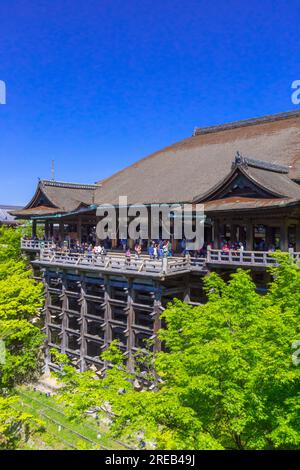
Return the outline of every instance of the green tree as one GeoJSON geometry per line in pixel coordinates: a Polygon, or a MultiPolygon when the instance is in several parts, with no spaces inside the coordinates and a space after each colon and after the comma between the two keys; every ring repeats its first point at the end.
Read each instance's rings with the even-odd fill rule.
{"type": "Polygon", "coordinates": [[[0,233],[0,356],[0,448],[14,448],[20,440],[28,437],[31,432],[39,427],[36,422],[30,414],[17,411],[13,406],[19,398],[13,395],[13,387],[18,384],[30,381],[39,374],[42,356],[41,351],[44,336],[41,332],[39,325],[33,324],[37,320],[37,314],[43,303],[42,291],[44,286],[36,284],[32,277],[32,272],[28,266],[28,261],[21,255],[20,246],[21,231],[2,227],[0,233]]]}
{"type": "Polygon", "coordinates": [[[33,374],[37,371],[41,357],[40,350],[43,338],[40,328],[32,323],[36,318],[39,308],[43,306],[42,284],[37,284],[31,277],[33,272],[29,268],[26,258],[22,258],[20,252],[20,244],[21,232],[10,228],[1,228],[0,235],[0,338],[5,342],[6,350],[6,364],[0,364],[0,387],[8,387],[31,379],[33,374]]]}
{"type": "Polygon", "coordinates": [[[0,229],[0,264],[4,261],[13,260],[17,260],[21,255],[20,245],[20,241],[22,234],[22,228],[15,229],[8,227],[2,226],[0,229]]]}
{"type": "Polygon", "coordinates": [[[153,388],[137,391],[136,382],[141,378],[126,370],[121,352],[117,353],[115,342],[103,358],[113,363],[103,380],[97,380],[94,372],[77,373],[71,366],[65,366],[63,379],[66,385],[60,398],[74,416],[96,406],[104,416],[108,409],[113,434],[135,441],[141,435],[148,445],[154,444],[161,449],[300,449],[300,366],[294,366],[292,359],[292,343],[300,338],[299,304],[300,288],[300,268],[293,263],[288,255],[278,255],[278,265],[272,269],[274,280],[267,295],[262,296],[257,293],[250,276],[246,271],[238,270],[226,284],[215,272],[204,279],[208,302],[204,305],[192,307],[176,299],[163,313],[168,328],[160,331],[160,338],[166,343],[166,352],[161,352],[153,358],[153,388]]]}
{"type": "Polygon", "coordinates": [[[42,422],[34,419],[29,413],[18,411],[15,407],[19,399],[17,396],[0,396],[0,449],[6,450],[11,449],[16,449],[20,444],[20,442],[27,442],[32,432],[38,432],[43,430],[42,422]]]}

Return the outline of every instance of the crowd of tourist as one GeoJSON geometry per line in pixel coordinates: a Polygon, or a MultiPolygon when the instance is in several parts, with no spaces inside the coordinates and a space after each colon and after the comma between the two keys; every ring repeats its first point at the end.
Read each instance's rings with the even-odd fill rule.
{"type": "MultiPolygon", "coordinates": [[[[136,240],[132,249],[130,247],[127,239],[121,239],[118,246],[113,248],[121,250],[124,254],[127,265],[133,259],[139,260],[143,254],[148,254],[151,260],[159,260],[177,255],[206,258],[208,250],[214,249],[214,242],[205,242],[199,250],[193,250],[189,248],[189,242],[184,238],[177,242],[175,251],[173,242],[169,240],[136,240]]],[[[112,248],[112,241],[108,239],[96,242],[89,242],[85,241],[81,242],[77,240],[65,240],[61,243],[58,238],[53,237],[49,239],[44,238],[39,240],[36,236],[29,237],[24,235],[23,240],[31,240],[43,242],[48,242],[47,248],[54,252],[55,251],[68,252],[74,254],[85,254],[89,256],[99,256],[103,259],[112,248]]],[[[221,244],[221,250],[222,254],[243,252],[246,248],[246,243],[239,241],[232,242],[232,240],[224,239],[221,244]]],[[[254,240],[254,251],[266,251],[271,252],[276,250],[275,244],[267,244],[264,239],[254,240]]]]}

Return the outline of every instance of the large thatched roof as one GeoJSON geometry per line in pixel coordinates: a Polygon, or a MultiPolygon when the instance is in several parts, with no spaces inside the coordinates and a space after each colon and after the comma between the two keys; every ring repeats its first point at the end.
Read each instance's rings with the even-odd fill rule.
{"type": "Polygon", "coordinates": [[[195,196],[206,192],[226,176],[237,151],[246,156],[278,164],[290,166],[289,178],[300,180],[300,111],[233,123],[200,130],[197,130],[197,134],[156,152],[106,179],[101,182],[101,187],[96,190],[95,203],[117,203],[119,195],[126,195],[130,203],[188,202],[193,200],[195,196]]]}
{"type": "MultiPolygon", "coordinates": [[[[300,111],[285,113],[215,126],[196,130],[192,136],[156,152],[94,185],[85,185],[41,180],[34,196],[24,209],[18,212],[18,216],[48,215],[60,212],[65,213],[76,210],[83,206],[99,205],[103,203],[118,204],[120,196],[128,196],[128,204],[137,203],[156,203],[189,202],[200,200],[231,175],[232,162],[238,151],[246,158],[249,164],[245,176],[270,196],[272,205],[287,200],[300,201],[300,186],[296,183],[300,182],[300,111]],[[251,160],[262,162],[251,165],[251,160]]],[[[251,207],[251,200],[245,204],[251,207]]],[[[257,207],[257,201],[253,200],[253,204],[257,207]]],[[[262,207],[268,203],[264,199],[262,207]]],[[[234,207],[238,206],[234,200],[234,207]]]]}

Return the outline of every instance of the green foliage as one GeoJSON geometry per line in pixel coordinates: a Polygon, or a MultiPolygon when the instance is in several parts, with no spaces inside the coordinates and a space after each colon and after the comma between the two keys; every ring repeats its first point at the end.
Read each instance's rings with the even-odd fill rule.
{"type": "Polygon", "coordinates": [[[44,337],[39,328],[33,325],[26,320],[15,320],[0,320],[0,337],[4,341],[6,352],[5,362],[0,365],[0,388],[10,388],[17,384],[29,382],[35,378],[39,373],[42,360],[41,353],[41,345],[44,337]]]}
{"type": "Polygon", "coordinates": [[[14,449],[18,447],[22,441],[27,442],[32,433],[42,431],[43,427],[42,422],[39,420],[33,419],[32,415],[26,412],[20,411],[15,407],[19,400],[19,397],[15,396],[0,396],[0,449],[14,449]]]}
{"type": "Polygon", "coordinates": [[[14,406],[18,397],[7,397],[6,392],[18,383],[28,382],[39,373],[39,367],[41,363],[41,347],[44,336],[41,332],[39,327],[34,325],[38,309],[43,306],[42,285],[37,285],[31,277],[32,271],[27,267],[26,259],[21,256],[20,247],[21,230],[1,227],[0,232],[0,338],[1,342],[0,377],[0,448],[14,448],[21,439],[27,439],[31,432],[37,429],[37,423],[30,414],[17,411],[14,406]]]}
{"type": "Polygon", "coordinates": [[[37,309],[43,305],[43,296],[42,298],[43,286],[37,283],[29,277],[32,275],[32,271],[28,269],[24,260],[16,261],[12,259],[6,262],[0,263],[0,319],[8,320],[13,319],[30,319],[37,313],[37,309]]]}
{"type": "Polygon", "coordinates": [[[20,244],[20,236],[12,229],[3,229],[2,227],[1,232],[4,236],[0,240],[6,242],[0,244],[0,338],[5,342],[6,352],[6,360],[5,364],[0,364],[0,387],[10,387],[15,383],[19,383],[32,378],[32,375],[37,368],[38,362],[40,358],[39,351],[43,337],[38,327],[33,325],[32,321],[36,315],[38,310],[43,304],[42,292],[43,288],[41,284],[36,284],[34,280],[30,278],[32,273],[26,264],[26,260],[19,257],[16,243],[20,244]]]}
{"type": "MultiPolygon", "coordinates": [[[[166,351],[153,356],[148,352],[145,360],[147,364],[152,361],[154,369],[151,389],[137,387],[137,379],[141,385],[141,368],[135,373],[128,372],[123,363],[123,358],[115,343],[105,352],[104,359],[112,364],[105,377],[99,380],[94,372],[77,373],[71,366],[65,366],[62,378],[65,384],[60,399],[74,416],[96,407],[102,415],[111,417],[111,433],[137,443],[142,438],[148,445],[164,449],[300,449],[300,366],[295,366],[292,361],[292,343],[300,338],[299,303],[300,297],[300,268],[294,264],[288,255],[277,254],[277,265],[272,268],[274,280],[267,295],[260,297],[251,278],[246,271],[238,270],[226,284],[215,272],[204,280],[209,301],[204,305],[192,307],[176,299],[163,313],[167,327],[158,334],[166,345],[166,351]]],[[[143,356],[139,351],[139,364],[143,356]]]]}
{"type": "Polygon", "coordinates": [[[21,257],[20,242],[22,234],[20,229],[16,229],[3,226],[0,229],[0,264],[4,261],[10,260],[12,259],[16,260],[21,257]]]}
{"type": "Polygon", "coordinates": [[[57,375],[63,381],[65,386],[58,397],[58,400],[66,404],[66,410],[74,418],[80,418],[83,413],[89,409],[101,406],[103,408],[98,410],[99,414],[105,417],[107,412],[112,407],[108,405],[112,397],[118,397],[120,400],[120,392],[124,390],[127,391],[133,387],[129,380],[133,377],[127,370],[123,362],[123,356],[115,340],[111,344],[110,349],[103,354],[103,360],[110,360],[114,363],[112,367],[108,369],[104,378],[100,380],[94,371],[90,370],[80,373],[71,365],[66,355],[58,353],[55,349],[51,349],[52,360],[62,367],[62,372],[57,375]],[[74,390],[76,390],[76,394],[74,396],[74,390]]]}

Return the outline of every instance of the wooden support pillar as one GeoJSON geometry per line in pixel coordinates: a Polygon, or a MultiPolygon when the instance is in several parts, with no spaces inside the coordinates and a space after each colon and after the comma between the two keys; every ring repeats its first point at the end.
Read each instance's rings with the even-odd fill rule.
{"type": "Polygon", "coordinates": [[[219,249],[220,247],[220,224],[218,219],[216,219],[214,220],[213,229],[213,241],[214,243],[213,248],[215,249],[219,249]]]}
{"type": "Polygon", "coordinates": [[[161,319],[160,317],[162,312],[161,307],[162,306],[161,299],[161,288],[159,284],[160,283],[155,283],[155,290],[154,311],[154,325],[153,329],[155,336],[155,338],[154,351],[157,352],[161,350],[161,343],[157,336],[157,333],[161,327],[161,319]]]}
{"type": "Polygon", "coordinates": [[[130,371],[134,371],[134,360],[133,356],[134,340],[133,323],[134,325],[134,313],[133,304],[134,300],[133,281],[129,277],[128,281],[127,304],[127,339],[128,361],[128,367],[130,371]]]}
{"type": "Polygon", "coordinates": [[[189,303],[190,301],[190,282],[189,275],[187,275],[185,279],[184,286],[185,284],[184,295],[184,302],[189,303]]]}
{"type": "Polygon", "coordinates": [[[101,243],[101,241],[99,237],[98,236],[97,226],[100,220],[100,218],[98,217],[96,217],[96,245],[100,245],[101,243]]]}
{"type": "Polygon", "coordinates": [[[80,330],[81,343],[80,348],[80,371],[82,372],[86,370],[86,364],[85,357],[87,353],[87,347],[86,342],[85,335],[87,332],[86,318],[87,312],[87,303],[85,298],[86,290],[86,285],[84,281],[84,277],[85,276],[81,275],[80,287],[81,295],[81,310],[80,323],[81,321],[80,330]]]}
{"type": "Polygon", "coordinates": [[[33,220],[32,223],[32,237],[36,237],[37,229],[37,224],[36,220],[33,220]]]}
{"type": "Polygon", "coordinates": [[[66,311],[68,307],[68,301],[66,293],[66,277],[64,273],[62,281],[62,311],[63,315],[62,320],[62,327],[61,331],[62,335],[61,349],[60,353],[65,354],[66,349],[68,345],[68,342],[66,329],[68,325],[67,324],[68,318],[67,320],[67,315],[66,311]]]}
{"type": "Polygon", "coordinates": [[[47,221],[46,220],[44,228],[45,236],[46,240],[50,239],[49,238],[49,222],[47,221]]]}
{"type": "Polygon", "coordinates": [[[300,223],[296,225],[296,252],[300,252],[300,223]]]}
{"type": "Polygon", "coordinates": [[[54,234],[54,227],[53,223],[50,223],[49,226],[49,234],[50,238],[52,238],[54,234]]]}
{"type": "Polygon", "coordinates": [[[77,230],[77,237],[80,244],[82,241],[82,218],[80,217],[78,217],[77,230]]]}
{"type": "Polygon", "coordinates": [[[50,332],[49,325],[51,322],[51,314],[49,309],[50,303],[49,282],[49,277],[48,273],[47,273],[44,278],[45,296],[45,325],[44,323],[46,337],[45,344],[45,373],[49,373],[49,364],[51,361],[51,356],[50,352],[49,343],[51,339],[50,336],[50,332]]]}
{"type": "Polygon", "coordinates": [[[105,313],[104,311],[105,327],[104,340],[107,345],[111,342],[112,338],[111,326],[110,322],[112,318],[110,302],[110,279],[108,275],[104,276],[104,303],[105,313]]]}
{"type": "Polygon", "coordinates": [[[265,239],[266,243],[267,247],[268,247],[272,244],[274,243],[272,235],[273,235],[272,231],[272,227],[268,226],[266,226],[266,241],[265,239]]]}
{"type": "Polygon", "coordinates": [[[63,242],[64,240],[64,223],[60,221],[59,224],[59,238],[60,242],[63,242]]]}
{"type": "Polygon", "coordinates": [[[280,229],[280,249],[283,251],[288,251],[288,232],[287,234],[288,229],[288,225],[286,221],[285,221],[281,224],[280,229]]]}
{"type": "Polygon", "coordinates": [[[231,224],[230,227],[230,236],[231,242],[235,242],[239,241],[237,239],[237,225],[235,224],[231,224]]]}
{"type": "Polygon", "coordinates": [[[246,250],[248,251],[252,251],[253,249],[253,224],[251,223],[247,223],[246,230],[246,250]]]}

